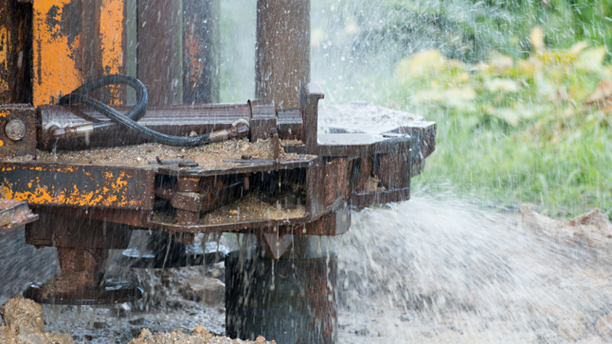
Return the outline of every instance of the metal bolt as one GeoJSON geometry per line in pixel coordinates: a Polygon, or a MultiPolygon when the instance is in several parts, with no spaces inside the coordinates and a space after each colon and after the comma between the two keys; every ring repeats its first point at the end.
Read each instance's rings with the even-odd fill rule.
{"type": "Polygon", "coordinates": [[[20,119],[13,119],[8,122],[5,127],[5,135],[10,139],[14,141],[18,141],[24,138],[26,133],[26,126],[24,122],[20,119]]]}
{"type": "Polygon", "coordinates": [[[188,162],[184,161],[186,162],[179,162],[178,165],[180,167],[198,167],[198,163],[194,162],[188,162]]]}

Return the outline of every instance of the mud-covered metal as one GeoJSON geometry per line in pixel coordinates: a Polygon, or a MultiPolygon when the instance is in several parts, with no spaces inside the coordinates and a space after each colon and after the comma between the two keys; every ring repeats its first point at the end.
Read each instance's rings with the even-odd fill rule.
{"type": "MultiPolygon", "coordinates": [[[[146,127],[164,134],[178,136],[186,136],[193,132],[199,135],[217,130],[228,129],[232,128],[232,124],[240,120],[250,120],[251,114],[249,103],[241,104],[213,104],[177,105],[158,107],[149,106],[144,117],[137,122],[146,127]]],[[[111,132],[103,132],[87,138],[80,138],[61,140],[53,139],[49,130],[53,125],[60,128],[83,125],[99,121],[106,120],[106,118],[87,108],[76,106],[72,107],[52,106],[39,106],[37,110],[37,118],[39,122],[38,133],[38,149],[50,150],[54,148],[60,150],[74,150],[123,145],[132,145],[147,142],[143,137],[135,135],[126,129],[121,129],[111,132]]],[[[115,108],[122,113],[127,111],[130,107],[116,106],[115,108]]]]}
{"type": "Polygon", "coordinates": [[[101,287],[84,289],[80,289],[76,291],[60,291],[52,293],[45,293],[44,285],[38,284],[30,285],[23,293],[24,297],[31,299],[39,303],[45,303],[59,305],[111,305],[121,303],[138,301],[144,293],[144,290],[139,286],[129,283],[107,283],[101,287]]]}
{"type": "Polygon", "coordinates": [[[0,230],[16,228],[37,220],[39,216],[35,214],[33,214],[28,206],[27,202],[0,198],[0,230]]]}
{"type": "Polygon", "coordinates": [[[299,91],[302,86],[310,81],[310,1],[298,0],[257,0],[256,61],[255,93],[257,98],[269,100],[273,100],[277,109],[296,109],[299,105],[299,91]]]}
{"type": "MultiPolygon", "coordinates": [[[[268,231],[276,225],[282,228],[314,223],[325,217],[327,225],[305,226],[306,231],[297,235],[320,234],[335,235],[347,229],[328,215],[351,206],[359,208],[373,204],[405,200],[410,197],[411,167],[422,162],[435,148],[435,123],[429,122],[404,126],[376,136],[361,134],[317,134],[318,102],[324,96],[315,85],[305,85],[302,90],[301,126],[292,142],[284,144],[283,149],[296,154],[280,156],[281,137],[276,112],[270,102],[252,101],[246,104],[171,106],[150,109],[142,120],[145,125],[170,133],[187,133],[196,130],[198,134],[222,128],[234,128],[235,122],[243,120],[249,122],[251,140],[270,139],[273,143],[273,158],[269,160],[247,159],[238,161],[226,160],[222,168],[214,165],[156,164],[102,166],[93,161],[84,163],[26,160],[0,161],[0,169],[4,177],[0,190],[4,197],[28,202],[32,206],[65,209],[90,209],[92,218],[104,218],[112,222],[176,232],[242,232],[254,230],[268,231]],[[228,206],[251,193],[270,199],[278,196],[265,185],[252,182],[267,175],[282,180],[285,184],[270,179],[270,185],[277,183],[300,190],[304,211],[277,218],[240,219],[209,223],[203,220],[206,214],[222,206],[228,206]],[[159,178],[179,180],[176,185],[154,185],[159,178]],[[233,180],[231,190],[209,180],[233,180]],[[177,121],[170,123],[162,119],[173,113],[177,121]],[[157,200],[166,200],[167,206],[155,208],[157,200]],[[190,179],[194,185],[183,184],[190,179]]],[[[93,135],[86,141],[68,140],[52,143],[46,128],[99,120],[95,114],[85,109],[54,106],[40,106],[35,113],[32,107],[12,106],[5,112],[7,120],[19,119],[27,122],[26,128],[35,127],[38,141],[31,134],[20,141],[6,140],[13,144],[29,144],[30,154],[35,154],[34,144],[47,149],[54,145],[66,148],[106,141],[93,135]]],[[[136,135],[127,132],[110,145],[125,144],[136,135]]],[[[14,157],[7,151],[4,156],[14,157]]]]}
{"type": "Polygon", "coordinates": [[[61,269],[61,273],[43,285],[33,285],[24,294],[38,302],[64,304],[111,304],[115,302],[126,302],[133,301],[140,297],[142,292],[134,286],[127,286],[99,287],[102,281],[99,272],[106,258],[110,249],[127,249],[131,236],[131,232],[128,226],[102,220],[91,219],[83,213],[72,214],[57,212],[44,207],[37,209],[41,216],[41,221],[37,221],[29,225],[26,230],[26,242],[38,247],[45,246],[52,246],[57,248],[59,262],[61,269]]]}
{"type": "Polygon", "coordinates": [[[256,100],[250,100],[249,103],[252,115],[250,121],[250,128],[251,132],[250,137],[252,142],[257,142],[258,139],[264,140],[270,137],[272,129],[276,129],[277,123],[277,118],[274,106],[274,102],[270,101],[256,100]]]}
{"type": "Polygon", "coordinates": [[[189,104],[214,103],[219,101],[219,87],[220,79],[217,67],[220,56],[220,0],[210,0],[206,1],[196,0],[182,0],[183,20],[183,103],[189,104]]]}

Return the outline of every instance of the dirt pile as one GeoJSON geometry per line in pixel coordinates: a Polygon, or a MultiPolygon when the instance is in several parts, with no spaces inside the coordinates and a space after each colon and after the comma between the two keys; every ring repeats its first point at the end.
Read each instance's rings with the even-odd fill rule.
{"type": "Polygon", "coordinates": [[[57,335],[46,333],[42,331],[44,324],[42,307],[31,300],[26,299],[19,294],[8,301],[0,308],[0,312],[5,323],[4,325],[0,324],[0,343],[29,344],[33,343],[40,344],[74,344],[73,340],[68,334],[57,335]]]}
{"type": "Polygon", "coordinates": [[[612,246],[612,226],[607,217],[597,208],[585,214],[576,217],[567,222],[550,218],[536,212],[528,205],[521,205],[521,211],[524,227],[541,233],[570,245],[578,245],[606,252],[608,252],[612,246]]]}
{"type": "Polygon", "coordinates": [[[179,344],[183,343],[198,344],[228,344],[251,343],[265,344],[270,343],[276,344],[275,341],[267,342],[264,337],[260,336],[253,342],[249,340],[245,341],[238,339],[233,340],[226,337],[216,336],[207,332],[205,327],[201,325],[194,327],[192,336],[185,334],[180,330],[169,332],[159,332],[154,335],[147,329],[143,329],[139,337],[133,340],[128,344],[179,344]]]}

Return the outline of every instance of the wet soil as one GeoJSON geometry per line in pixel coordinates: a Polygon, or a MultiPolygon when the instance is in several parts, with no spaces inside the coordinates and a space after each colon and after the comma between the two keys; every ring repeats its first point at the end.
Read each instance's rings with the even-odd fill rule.
{"type": "Polygon", "coordinates": [[[2,305],[0,309],[0,313],[4,321],[0,326],[0,343],[23,344],[28,344],[32,343],[41,344],[74,344],[73,339],[67,334],[54,334],[42,331],[44,325],[42,307],[31,300],[25,298],[20,295],[17,295],[2,305]]]}

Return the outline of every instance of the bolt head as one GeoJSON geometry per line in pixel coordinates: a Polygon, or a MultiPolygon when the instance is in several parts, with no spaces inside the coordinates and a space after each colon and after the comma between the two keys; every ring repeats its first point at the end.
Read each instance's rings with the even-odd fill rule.
{"type": "Polygon", "coordinates": [[[10,139],[14,141],[18,141],[24,138],[26,133],[26,126],[24,122],[20,119],[13,119],[8,122],[5,127],[5,135],[10,139]]]}

